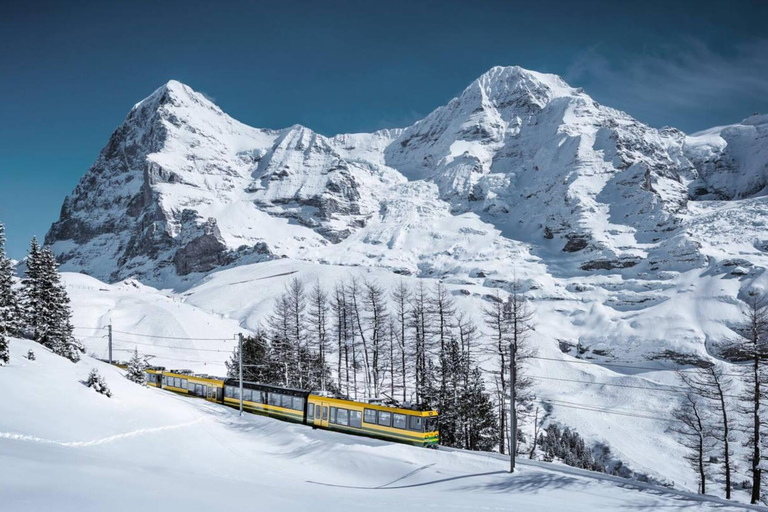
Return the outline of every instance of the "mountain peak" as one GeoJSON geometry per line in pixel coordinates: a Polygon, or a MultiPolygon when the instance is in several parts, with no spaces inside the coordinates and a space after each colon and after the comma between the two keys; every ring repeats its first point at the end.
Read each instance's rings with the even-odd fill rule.
{"type": "Polygon", "coordinates": [[[195,105],[221,112],[219,108],[202,94],[196,91],[187,85],[173,79],[167,82],[155,90],[154,92],[134,106],[134,110],[146,106],[151,105],[155,108],[162,106],[193,106],[195,105]]]}
{"type": "Polygon", "coordinates": [[[537,72],[516,66],[495,66],[476,79],[463,93],[462,97],[475,94],[479,91],[483,97],[497,103],[502,103],[511,96],[518,96],[522,94],[533,98],[540,102],[546,102],[557,97],[576,95],[577,90],[571,87],[558,75],[537,72]]]}

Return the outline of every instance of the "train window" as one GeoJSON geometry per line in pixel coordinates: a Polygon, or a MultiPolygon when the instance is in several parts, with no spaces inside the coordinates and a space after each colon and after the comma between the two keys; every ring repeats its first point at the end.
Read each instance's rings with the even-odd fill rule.
{"type": "Polygon", "coordinates": [[[345,409],[338,409],[337,412],[337,423],[341,425],[348,426],[349,424],[349,411],[345,409]]]}
{"type": "Polygon", "coordinates": [[[429,417],[427,418],[426,419],[425,428],[425,432],[430,432],[437,431],[438,429],[438,418],[436,417],[429,417]]]}
{"type": "Polygon", "coordinates": [[[314,418],[314,404],[310,403],[309,405],[308,403],[307,414],[307,419],[309,420],[313,420],[314,418]]]}
{"type": "Polygon", "coordinates": [[[403,414],[394,413],[393,416],[393,425],[395,428],[406,429],[407,427],[407,416],[403,414]]]}
{"type": "Polygon", "coordinates": [[[252,399],[252,390],[248,389],[244,389],[243,392],[243,400],[251,401],[252,399]]]}
{"type": "Polygon", "coordinates": [[[329,419],[328,418],[328,407],[324,405],[323,410],[322,419],[325,420],[329,419]]]}
{"type": "Polygon", "coordinates": [[[183,389],[187,389],[188,385],[187,387],[188,382],[187,379],[181,379],[181,388],[183,389]]]}
{"type": "Polygon", "coordinates": [[[282,395],[281,406],[284,408],[292,409],[292,397],[287,395],[282,395]]]}
{"type": "Polygon", "coordinates": [[[276,393],[269,393],[268,398],[269,405],[278,406],[280,405],[281,401],[281,395],[276,393]]]}
{"type": "Polygon", "coordinates": [[[240,388],[238,387],[234,387],[233,390],[233,394],[232,392],[233,398],[240,400],[240,388]]]}
{"type": "Polygon", "coordinates": [[[255,390],[254,389],[252,393],[253,397],[253,401],[257,403],[263,404],[264,402],[264,393],[261,391],[255,390]]]}
{"type": "Polygon", "coordinates": [[[330,423],[337,423],[337,408],[335,407],[331,407],[330,410],[330,423]]]}
{"type": "Polygon", "coordinates": [[[359,411],[349,411],[349,426],[353,427],[362,428],[362,413],[359,411]]]}
{"type": "Polygon", "coordinates": [[[423,418],[419,416],[409,416],[409,429],[414,431],[421,432],[423,431],[423,418]]]}
{"type": "Polygon", "coordinates": [[[300,397],[293,397],[292,400],[292,409],[299,411],[303,411],[304,407],[304,399],[300,397]]]}
{"type": "Polygon", "coordinates": [[[232,396],[231,390],[231,387],[227,385],[224,389],[224,395],[227,399],[228,398],[232,396]]]}
{"type": "Polygon", "coordinates": [[[365,409],[364,412],[364,422],[372,424],[376,424],[376,411],[371,409],[365,409]]]}
{"type": "Polygon", "coordinates": [[[391,426],[392,414],[389,412],[382,411],[378,411],[378,425],[385,426],[391,426]]]}

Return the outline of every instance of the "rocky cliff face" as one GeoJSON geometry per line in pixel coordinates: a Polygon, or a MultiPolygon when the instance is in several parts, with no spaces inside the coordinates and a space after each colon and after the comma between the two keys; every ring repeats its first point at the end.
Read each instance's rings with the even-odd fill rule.
{"type": "Polygon", "coordinates": [[[467,261],[505,258],[522,247],[555,275],[602,271],[651,275],[704,265],[700,245],[687,227],[692,199],[751,197],[766,185],[766,134],[764,117],[690,137],[675,129],[655,130],[618,111],[599,104],[558,77],[512,67],[498,67],[481,76],[453,100],[409,128],[328,138],[300,125],[277,131],[249,127],[235,120],[190,88],[172,80],[133,108],[64,205],[60,217],[46,237],[67,270],[83,271],[109,281],[134,275],[158,284],[204,273],[226,265],[283,257],[351,265],[380,265],[408,273],[478,272],[467,261]],[[456,264],[450,265],[414,239],[415,233],[448,241],[456,264]],[[499,252],[479,257],[467,233],[490,233],[499,252]],[[425,222],[440,222],[441,234],[422,232],[425,222]],[[415,251],[414,258],[403,257],[402,250],[415,251]]]}

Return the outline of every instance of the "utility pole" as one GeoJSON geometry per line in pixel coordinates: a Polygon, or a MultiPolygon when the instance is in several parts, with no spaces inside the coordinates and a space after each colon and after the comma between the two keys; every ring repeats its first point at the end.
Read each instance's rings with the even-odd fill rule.
{"type": "Polygon", "coordinates": [[[243,413],[243,353],[242,355],[243,347],[243,334],[239,332],[238,336],[239,344],[238,352],[239,356],[239,410],[240,417],[243,413]]]}
{"type": "Polygon", "coordinates": [[[110,320],[110,324],[108,326],[108,353],[109,363],[113,365],[113,342],[112,325],[110,320]]]}
{"type": "Polygon", "coordinates": [[[509,446],[510,458],[510,473],[515,472],[515,457],[517,449],[517,424],[516,401],[516,354],[514,348],[514,339],[510,344],[510,406],[509,410],[510,434],[509,446]]]}

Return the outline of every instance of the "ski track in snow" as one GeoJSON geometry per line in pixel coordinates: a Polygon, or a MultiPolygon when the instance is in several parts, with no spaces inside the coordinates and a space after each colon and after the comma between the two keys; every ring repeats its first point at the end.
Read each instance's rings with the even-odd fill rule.
{"type": "Polygon", "coordinates": [[[78,448],[102,445],[121,440],[145,435],[163,431],[174,430],[187,427],[202,422],[204,418],[199,419],[184,423],[160,427],[139,429],[124,433],[88,441],[60,441],[42,438],[35,436],[6,432],[0,432],[0,439],[29,442],[54,445],[66,447],[78,448]]]}

